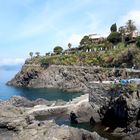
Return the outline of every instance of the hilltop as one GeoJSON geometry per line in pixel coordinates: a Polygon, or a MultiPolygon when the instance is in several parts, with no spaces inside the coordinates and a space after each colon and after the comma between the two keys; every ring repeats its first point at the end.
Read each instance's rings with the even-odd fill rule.
{"type": "Polygon", "coordinates": [[[140,68],[140,34],[133,22],[132,20],[128,20],[128,21],[125,26],[122,26],[117,29],[117,27],[116,23],[111,26],[110,29],[110,33],[107,37],[103,37],[100,35],[96,34],[92,34],[84,36],[81,40],[78,47],[74,48],[73,48],[71,43],[68,43],[68,49],[64,50],[61,46],[57,46],[53,48],[53,53],[48,53],[47,52],[45,56],[40,56],[40,52],[35,52],[36,56],[33,56],[33,52],[30,52],[31,59],[26,60],[26,64],[36,64],[40,65],[44,67],[51,65],[65,65],[92,66],[113,67],[130,68],[134,66],[136,68],[140,68]]]}
{"type": "Polygon", "coordinates": [[[121,27],[117,31],[117,25],[113,24],[110,28],[111,33],[105,38],[96,34],[92,34],[87,36],[85,36],[81,39],[79,47],[75,48],[72,48],[72,44],[68,42],[68,48],[70,49],[64,50],[59,46],[54,47],[54,53],[48,53],[47,52],[45,56],[41,56],[39,52],[36,52],[36,56],[33,56],[33,53],[31,51],[30,54],[31,58],[27,59],[21,70],[15,77],[15,78],[8,82],[9,85],[21,86],[34,87],[38,88],[42,87],[53,88],[59,88],[69,90],[76,90],[80,91],[85,90],[88,84],[93,81],[108,80],[113,80],[116,78],[139,78],[139,71],[134,73],[133,69],[140,69],[140,37],[133,22],[134,21],[129,20],[126,27],[121,27]],[[132,70],[132,71],[127,71],[129,70],[123,68],[128,68],[132,70]]]}
{"type": "Polygon", "coordinates": [[[93,66],[112,67],[117,67],[126,68],[130,68],[135,65],[139,68],[140,66],[140,49],[138,48],[133,44],[126,47],[125,46],[123,43],[119,43],[115,48],[106,51],[90,52],[76,52],[74,53],[49,56],[41,56],[33,57],[32,59],[28,59],[26,62],[26,64],[30,65],[34,64],[38,64],[42,66],[43,67],[45,67],[49,65],[68,65],[89,66],[93,66]]]}

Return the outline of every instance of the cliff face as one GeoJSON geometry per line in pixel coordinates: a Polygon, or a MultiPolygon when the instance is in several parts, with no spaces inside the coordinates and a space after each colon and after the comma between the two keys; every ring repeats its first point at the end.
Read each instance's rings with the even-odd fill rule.
{"type": "Polygon", "coordinates": [[[8,82],[8,85],[21,86],[39,88],[58,88],[66,90],[80,91],[87,90],[89,87],[90,83],[97,81],[112,80],[113,80],[117,77],[123,78],[138,77],[136,78],[140,77],[140,72],[136,72],[124,69],[104,68],[98,67],[92,66],[94,67],[78,66],[74,66],[52,65],[46,68],[44,68],[38,65],[39,66],[32,66],[24,65],[22,68],[22,69],[12,80],[8,82]]]}

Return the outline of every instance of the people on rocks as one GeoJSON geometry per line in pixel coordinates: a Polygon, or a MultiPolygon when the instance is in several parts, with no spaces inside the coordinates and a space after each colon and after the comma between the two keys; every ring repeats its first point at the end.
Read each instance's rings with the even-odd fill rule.
{"type": "Polygon", "coordinates": [[[76,124],[78,123],[76,114],[72,111],[70,114],[70,119],[71,123],[76,124]]]}
{"type": "Polygon", "coordinates": [[[94,125],[96,123],[93,117],[91,117],[90,120],[90,125],[94,125]]]}

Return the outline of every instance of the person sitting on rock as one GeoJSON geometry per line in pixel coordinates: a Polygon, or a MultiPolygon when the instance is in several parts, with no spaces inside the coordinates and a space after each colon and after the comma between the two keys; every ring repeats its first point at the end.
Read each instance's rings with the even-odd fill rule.
{"type": "Polygon", "coordinates": [[[71,123],[76,124],[78,123],[76,114],[72,111],[70,114],[70,119],[71,123]]]}
{"type": "Polygon", "coordinates": [[[90,125],[94,125],[96,123],[93,117],[91,117],[90,120],[90,125]]]}

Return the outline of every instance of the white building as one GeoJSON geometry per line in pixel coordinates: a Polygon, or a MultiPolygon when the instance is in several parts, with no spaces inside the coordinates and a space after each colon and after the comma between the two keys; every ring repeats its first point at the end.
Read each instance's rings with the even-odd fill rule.
{"type": "Polygon", "coordinates": [[[133,38],[135,38],[139,36],[140,36],[140,32],[137,30],[135,30],[132,35],[133,38]]]}

